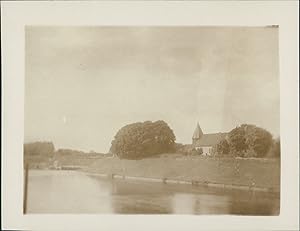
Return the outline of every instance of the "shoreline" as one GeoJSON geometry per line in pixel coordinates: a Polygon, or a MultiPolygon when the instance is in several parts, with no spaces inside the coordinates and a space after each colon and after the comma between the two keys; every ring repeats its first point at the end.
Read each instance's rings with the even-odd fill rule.
{"type": "MultiPolygon", "coordinates": [[[[89,171],[85,169],[80,169],[79,171],[85,173],[89,175],[101,177],[111,179],[129,180],[130,181],[134,180],[135,181],[140,181],[157,183],[168,184],[184,184],[197,186],[208,187],[220,188],[227,189],[234,189],[246,191],[254,191],[265,192],[280,193],[280,187],[261,187],[242,185],[227,184],[214,182],[196,181],[183,180],[167,178],[157,178],[147,177],[131,176],[115,174],[99,173],[89,171]]],[[[63,171],[65,170],[60,170],[63,171]]]]}
{"type": "Polygon", "coordinates": [[[139,160],[122,160],[114,158],[105,158],[96,160],[92,162],[80,162],[76,160],[64,159],[58,159],[59,164],[55,166],[48,163],[31,165],[31,169],[39,168],[40,169],[48,169],[65,171],[69,170],[76,171],[109,179],[133,180],[140,181],[167,184],[193,185],[197,186],[224,189],[234,189],[246,191],[251,191],[270,192],[280,193],[280,161],[277,159],[252,159],[220,158],[172,158],[155,158],[139,160]]]}

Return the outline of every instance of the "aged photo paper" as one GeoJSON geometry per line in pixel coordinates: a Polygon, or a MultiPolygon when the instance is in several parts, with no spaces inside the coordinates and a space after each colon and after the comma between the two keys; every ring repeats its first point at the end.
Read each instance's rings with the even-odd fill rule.
{"type": "Polygon", "coordinates": [[[4,224],[6,229],[59,230],[66,229],[117,229],[134,225],[135,229],[165,229],[171,225],[178,230],[185,228],[198,230],[202,228],[216,229],[293,230],[298,229],[299,189],[298,115],[297,40],[297,3],[293,2],[126,2],[4,2],[2,9],[3,120],[2,185],[4,224]]]}

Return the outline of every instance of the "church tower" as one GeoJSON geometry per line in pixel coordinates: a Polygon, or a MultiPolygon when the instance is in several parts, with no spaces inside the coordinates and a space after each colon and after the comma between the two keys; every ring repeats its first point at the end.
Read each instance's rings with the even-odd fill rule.
{"type": "Polygon", "coordinates": [[[200,140],[203,135],[203,133],[200,127],[200,126],[198,122],[195,130],[193,134],[192,141],[192,142],[194,145],[196,141],[200,140]]]}

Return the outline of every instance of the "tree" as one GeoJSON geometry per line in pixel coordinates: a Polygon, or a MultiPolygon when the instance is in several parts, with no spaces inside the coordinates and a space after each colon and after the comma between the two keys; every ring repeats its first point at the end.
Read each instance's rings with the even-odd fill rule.
{"type": "Polygon", "coordinates": [[[229,134],[228,140],[230,151],[234,153],[234,155],[242,157],[262,157],[266,156],[272,144],[272,136],[269,132],[262,128],[260,128],[254,125],[244,124],[232,130],[229,134]]]}
{"type": "Polygon", "coordinates": [[[24,144],[24,154],[27,155],[34,155],[49,156],[53,155],[53,154],[55,150],[54,144],[51,142],[35,142],[31,143],[28,143],[24,144]]]}
{"type": "Polygon", "coordinates": [[[275,140],[273,144],[274,146],[274,155],[272,156],[277,157],[279,158],[281,155],[281,147],[280,140],[279,138],[275,140]]]}
{"type": "Polygon", "coordinates": [[[260,128],[254,125],[244,124],[238,127],[237,127],[230,131],[226,139],[220,141],[214,148],[217,155],[230,154],[234,156],[245,157],[266,157],[269,151],[272,146],[272,136],[269,132],[262,128],[260,128]]]}
{"type": "Polygon", "coordinates": [[[244,128],[244,127],[240,126],[242,127],[237,127],[235,128],[229,133],[228,138],[228,142],[230,149],[231,153],[232,152],[238,153],[238,155],[242,153],[249,148],[246,142],[246,132],[244,128]]]}
{"type": "Polygon", "coordinates": [[[165,121],[159,120],[160,121],[153,122],[149,121],[130,124],[123,127],[119,130],[113,140],[111,145],[110,152],[116,154],[120,158],[132,159],[136,159],[150,156],[164,153],[175,152],[175,135],[165,121]]]}
{"type": "Polygon", "coordinates": [[[228,155],[230,151],[230,148],[228,143],[226,139],[221,140],[215,147],[214,146],[213,152],[218,154],[219,155],[228,155]]]}
{"type": "Polygon", "coordinates": [[[273,141],[272,136],[269,132],[262,128],[257,127],[253,125],[247,125],[245,126],[246,134],[246,142],[248,146],[251,150],[253,150],[256,155],[255,157],[265,157],[270,149],[273,141]]]}
{"type": "Polygon", "coordinates": [[[268,156],[271,157],[280,158],[280,154],[281,152],[280,147],[281,149],[280,145],[281,147],[280,142],[280,138],[276,138],[278,139],[274,139],[268,156]]]}

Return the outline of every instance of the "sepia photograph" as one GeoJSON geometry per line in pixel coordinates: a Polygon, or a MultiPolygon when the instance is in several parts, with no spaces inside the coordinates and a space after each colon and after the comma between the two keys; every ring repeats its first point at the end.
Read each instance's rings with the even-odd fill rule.
{"type": "Polygon", "coordinates": [[[281,155],[280,134],[279,25],[251,26],[78,26],[25,25],[24,126],[23,171],[23,214],[162,214],[219,215],[280,216],[281,155]]]}
{"type": "Polygon", "coordinates": [[[299,35],[298,31],[299,3],[294,1],[1,1],[1,8],[1,147],[1,230],[123,230],[137,231],[170,230],[174,231],[191,230],[299,230],[299,35]]]}

